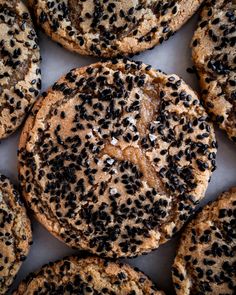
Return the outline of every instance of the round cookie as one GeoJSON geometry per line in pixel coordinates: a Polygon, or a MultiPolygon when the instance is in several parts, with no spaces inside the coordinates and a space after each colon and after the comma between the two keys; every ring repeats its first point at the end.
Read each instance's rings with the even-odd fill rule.
{"type": "Polygon", "coordinates": [[[110,62],[94,64],[90,66],[73,70],[59,80],[36,104],[26,123],[20,139],[19,150],[19,172],[23,195],[39,221],[54,235],[72,247],[83,249],[97,254],[116,258],[138,255],[149,252],[168,240],[183,224],[191,214],[199,200],[203,198],[211,173],[215,167],[216,142],[212,124],[208,122],[207,115],[196,94],[177,75],[167,75],[139,62],[134,62],[124,59],[110,62]]]}
{"type": "Polygon", "coordinates": [[[175,33],[195,12],[204,0],[193,0],[158,1],[154,0],[148,1],[124,0],[98,1],[66,0],[60,1],[38,0],[30,0],[29,4],[36,16],[37,22],[52,39],[61,44],[66,48],[84,55],[90,55],[110,57],[120,54],[124,55],[137,53],[144,50],[149,49],[167,39],[175,33]]]}
{"type": "Polygon", "coordinates": [[[226,295],[235,294],[236,288],[236,188],[233,188],[227,192],[223,193],[216,201],[207,205],[203,209],[186,227],[181,237],[180,243],[174,263],[173,268],[173,279],[177,295],[198,294],[198,295],[213,294],[224,294],[226,295]]]}
{"type": "Polygon", "coordinates": [[[129,265],[121,263],[109,262],[99,258],[92,257],[81,259],[74,257],[69,257],[62,260],[43,266],[41,270],[35,274],[29,275],[19,286],[13,295],[48,294],[93,294],[128,295],[147,295],[164,295],[164,292],[158,290],[150,280],[142,273],[136,269],[131,268],[129,265]]]}
{"type": "Polygon", "coordinates": [[[18,193],[13,186],[5,176],[0,175],[0,293],[1,295],[5,294],[12,283],[22,263],[25,259],[28,253],[32,238],[30,222],[28,218],[24,207],[19,198],[19,194],[18,193]]]}
{"type": "Polygon", "coordinates": [[[40,62],[40,56],[38,42],[36,34],[34,30],[30,15],[26,7],[21,1],[17,0],[5,1],[7,0],[0,0],[0,139],[3,139],[13,133],[20,125],[29,111],[32,105],[35,101],[41,87],[40,72],[39,66],[40,62]]]}
{"type": "Polygon", "coordinates": [[[201,14],[199,25],[194,35],[192,43],[192,54],[195,65],[200,78],[200,84],[202,91],[202,97],[207,110],[214,120],[219,124],[220,128],[224,129],[232,140],[236,143],[236,43],[235,39],[236,17],[236,2],[231,0],[211,0],[206,2],[201,14]]]}

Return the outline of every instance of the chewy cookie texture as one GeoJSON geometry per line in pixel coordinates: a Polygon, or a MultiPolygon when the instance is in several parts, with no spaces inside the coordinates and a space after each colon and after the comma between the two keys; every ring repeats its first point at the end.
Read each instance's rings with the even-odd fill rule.
{"type": "Polygon", "coordinates": [[[7,137],[15,131],[23,121],[39,93],[41,86],[39,63],[40,63],[40,56],[37,37],[28,11],[24,4],[18,0],[14,0],[8,1],[0,0],[0,139],[7,137]]]}
{"type": "Polygon", "coordinates": [[[32,239],[30,222],[26,215],[26,212],[24,207],[20,200],[20,198],[18,193],[13,186],[5,176],[0,175],[0,294],[5,295],[8,289],[12,283],[23,261],[26,259],[32,239]]]}
{"type": "Polygon", "coordinates": [[[215,168],[216,141],[212,124],[208,122],[207,115],[196,94],[177,75],[167,75],[139,62],[115,59],[111,62],[94,64],[88,67],[73,70],[63,77],[37,101],[21,135],[19,147],[19,170],[21,185],[25,199],[39,221],[54,235],[72,247],[83,249],[102,256],[117,257],[130,257],[149,252],[168,240],[174,233],[180,229],[204,195],[211,173],[215,168]]]}
{"type": "Polygon", "coordinates": [[[76,257],[69,257],[54,263],[50,263],[42,268],[39,272],[29,275],[19,286],[13,295],[48,294],[54,295],[63,294],[92,294],[97,295],[101,294],[120,295],[164,295],[164,292],[158,290],[150,280],[142,273],[126,264],[105,261],[99,258],[90,258],[80,259],[76,257]]]}
{"type": "Polygon", "coordinates": [[[208,0],[204,5],[198,27],[194,35],[192,43],[192,54],[194,62],[200,78],[200,85],[202,89],[202,97],[205,105],[209,113],[212,117],[234,142],[236,142],[236,55],[236,43],[235,39],[236,21],[236,0],[208,0]]]}
{"type": "Polygon", "coordinates": [[[175,285],[176,293],[180,295],[195,294],[203,295],[204,294],[212,294],[216,295],[221,294],[235,294],[236,290],[236,187],[222,194],[219,199],[208,205],[197,215],[195,219],[191,221],[185,229],[180,240],[180,245],[175,260],[173,268],[173,280],[175,285]]]}
{"type": "Polygon", "coordinates": [[[37,19],[37,22],[50,37],[61,44],[68,49],[86,55],[104,56],[108,57],[120,54],[124,55],[136,53],[151,48],[167,39],[175,33],[195,12],[204,0],[197,0],[155,1],[157,0],[145,1],[127,0],[96,1],[86,0],[88,1],[70,0],[57,1],[39,0],[29,0],[29,4],[37,19]]]}

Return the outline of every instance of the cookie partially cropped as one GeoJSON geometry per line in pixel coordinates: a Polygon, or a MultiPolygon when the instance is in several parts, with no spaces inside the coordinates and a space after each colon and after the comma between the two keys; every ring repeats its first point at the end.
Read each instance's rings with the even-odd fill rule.
{"type": "Polygon", "coordinates": [[[158,291],[154,284],[142,273],[139,270],[131,268],[129,265],[121,263],[109,262],[99,258],[92,257],[80,259],[77,257],[69,257],[56,262],[43,266],[39,272],[29,275],[19,286],[17,290],[13,293],[14,295],[47,294],[89,294],[132,295],[136,294],[137,295],[164,295],[164,292],[158,291]]]}
{"type": "Polygon", "coordinates": [[[5,294],[12,283],[22,263],[25,259],[28,253],[32,238],[30,222],[28,218],[24,207],[20,200],[20,198],[18,193],[13,186],[5,176],[0,175],[0,294],[5,294]]]}
{"type": "Polygon", "coordinates": [[[209,113],[215,121],[219,124],[220,128],[224,129],[232,140],[236,143],[236,33],[236,2],[231,0],[208,0],[202,11],[200,21],[197,29],[194,35],[192,43],[192,54],[195,65],[200,78],[200,84],[202,91],[202,97],[205,105],[209,113]]]}
{"type": "Polygon", "coordinates": [[[32,105],[35,101],[41,87],[40,72],[40,56],[38,42],[36,34],[34,30],[30,15],[24,4],[19,0],[14,0],[8,1],[4,0],[0,0],[0,139],[7,137],[15,131],[20,125],[29,111],[32,105]]]}
{"type": "Polygon", "coordinates": [[[179,246],[173,267],[173,279],[177,295],[200,294],[198,295],[212,294],[216,295],[220,294],[235,295],[236,287],[236,187],[224,193],[215,201],[205,206],[201,212],[197,215],[195,219],[191,221],[185,229],[181,237],[179,246]]]}
{"type": "Polygon", "coordinates": [[[204,0],[198,0],[154,1],[136,1],[114,0],[110,1],[72,0],[55,1],[43,0],[30,0],[29,3],[35,15],[38,23],[49,36],[55,41],[61,44],[66,48],[84,55],[90,55],[110,57],[120,54],[124,55],[136,53],[151,48],[167,39],[175,33],[195,12],[204,0]]]}
{"type": "Polygon", "coordinates": [[[73,70],[59,80],[36,104],[26,123],[20,139],[19,150],[19,169],[21,185],[24,197],[40,222],[52,233],[72,247],[83,249],[103,256],[118,257],[134,256],[149,252],[168,240],[183,224],[191,214],[199,200],[203,198],[211,173],[215,167],[216,142],[212,124],[208,122],[207,115],[196,94],[177,75],[167,75],[139,62],[133,62],[125,59],[104,63],[99,63],[86,67],[73,70]]]}

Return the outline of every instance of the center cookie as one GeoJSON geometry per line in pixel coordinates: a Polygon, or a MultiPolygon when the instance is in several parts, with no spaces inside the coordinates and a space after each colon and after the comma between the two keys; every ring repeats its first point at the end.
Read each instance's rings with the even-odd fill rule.
{"type": "Polygon", "coordinates": [[[183,0],[167,1],[145,0],[141,1],[133,0],[111,0],[107,1],[77,0],[49,1],[50,0],[30,0],[29,3],[36,16],[38,23],[53,40],[60,43],[68,49],[83,54],[109,57],[119,54],[133,54],[150,48],[172,36],[195,12],[204,0],[183,0]]]}
{"type": "Polygon", "coordinates": [[[36,104],[31,115],[27,121],[20,139],[19,154],[19,171],[24,197],[40,222],[52,233],[70,246],[82,249],[105,256],[116,257],[134,256],[151,251],[169,239],[183,224],[192,212],[199,200],[203,198],[211,173],[215,167],[216,142],[212,124],[208,122],[207,115],[195,93],[176,75],[167,75],[139,62],[133,62],[125,60],[114,60],[113,62],[99,63],[72,71],[58,81],[36,104]]]}

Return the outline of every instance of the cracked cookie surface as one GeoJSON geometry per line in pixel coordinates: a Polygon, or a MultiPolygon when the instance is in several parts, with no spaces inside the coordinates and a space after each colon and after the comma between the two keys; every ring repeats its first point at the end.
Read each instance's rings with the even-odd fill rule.
{"type": "Polygon", "coordinates": [[[151,251],[166,241],[179,229],[192,213],[196,205],[204,196],[211,173],[215,168],[216,143],[212,124],[208,122],[207,115],[196,94],[177,75],[167,75],[140,62],[133,62],[125,59],[104,63],[99,63],[86,67],[73,70],[54,84],[52,88],[39,99],[25,125],[19,144],[19,167],[20,179],[24,197],[40,222],[52,233],[72,247],[88,250],[93,253],[116,258],[139,255],[151,251]]]}
{"type": "Polygon", "coordinates": [[[0,139],[7,137],[15,131],[21,124],[35,101],[41,87],[40,72],[39,68],[40,56],[37,37],[33,27],[30,15],[26,7],[21,1],[17,0],[8,1],[0,0],[0,139]]]}
{"type": "Polygon", "coordinates": [[[205,206],[201,212],[188,224],[181,237],[179,249],[178,249],[173,268],[173,279],[175,286],[176,293],[180,295],[195,294],[201,295],[206,294],[228,294],[226,295],[235,294],[236,288],[236,187],[224,193],[215,201],[205,206]]]}
{"type": "Polygon", "coordinates": [[[202,97],[207,110],[214,120],[219,124],[220,128],[224,129],[232,140],[236,142],[236,0],[211,0],[207,1],[202,11],[198,27],[194,35],[192,43],[192,54],[195,65],[200,78],[200,84],[202,91],[202,97]]]}
{"type": "Polygon", "coordinates": [[[28,253],[30,245],[32,239],[30,222],[28,218],[24,207],[20,200],[19,194],[18,193],[13,186],[5,176],[0,175],[0,293],[1,295],[5,294],[12,283],[22,263],[25,259],[28,253]]]}
{"type": "Polygon", "coordinates": [[[157,1],[152,0],[146,1],[132,0],[128,1],[122,0],[101,1],[87,0],[88,1],[74,0],[53,1],[45,0],[30,0],[29,3],[36,17],[38,23],[51,38],[70,50],[75,51],[81,54],[110,57],[119,54],[133,54],[151,48],[167,39],[175,33],[195,12],[204,0],[195,0],[157,1]]]}
{"type": "Polygon", "coordinates": [[[48,294],[88,294],[101,295],[105,294],[116,295],[144,295],[148,294],[153,295],[164,295],[164,292],[158,291],[154,284],[142,273],[137,268],[133,269],[127,264],[111,262],[98,258],[92,257],[80,259],[76,257],[69,257],[53,263],[50,263],[42,268],[38,273],[29,275],[19,286],[13,295],[48,294]]]}

